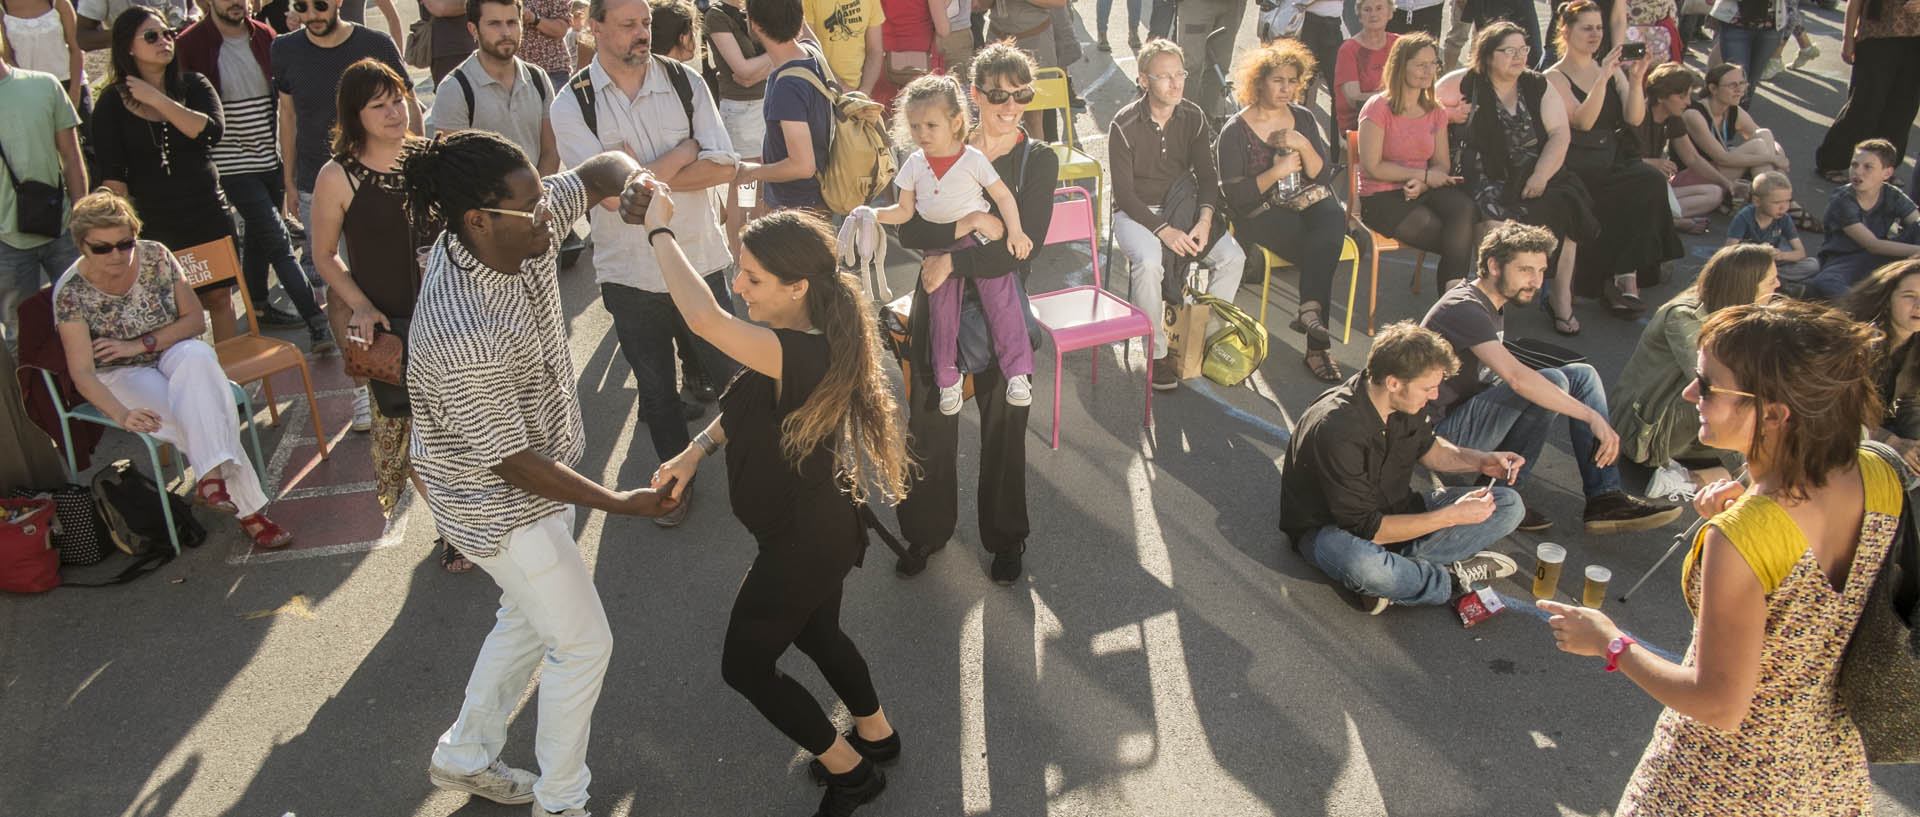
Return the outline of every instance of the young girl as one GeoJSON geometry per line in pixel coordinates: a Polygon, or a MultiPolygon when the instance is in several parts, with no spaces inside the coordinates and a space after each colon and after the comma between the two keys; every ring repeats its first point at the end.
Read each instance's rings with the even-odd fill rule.
{"type": "MultiPolygon", "coordinates": [[[[958,81],[946,75],[929,75],[914,80],[900,93],[895,128],[920,148],[904,162],[895,179],[899,192],[897,204],[876,211],[880,223],[901,224],[916,214],[930,222],[955,225],[959,238],[953,246],[928,254],[943,254],[989,241],[1004,228],[1011,255],[1023,259],[1032,251],[1033,241],[1023,233],[1015,198],[985,155],[965,142],[969,124],[958,81]],[[1000,219],[989,214],[983,191],[999,206],[1000,219]]],[[[1006,399],[1010,405],[1028,406],[1032,399],[1030,379],[1034,366],[1017,279],[1007,273],[973,280],[995,347],[1001,372],[1007,377],[1006,399]]],[[[939,410],[945,415],[957,414],[962,403],[961,376],[957,367],[958,336],[963,292],[961,282],[928,275],[921,281],[928,294],[931,352],[935,383],[940,389],[939,410]]]]}

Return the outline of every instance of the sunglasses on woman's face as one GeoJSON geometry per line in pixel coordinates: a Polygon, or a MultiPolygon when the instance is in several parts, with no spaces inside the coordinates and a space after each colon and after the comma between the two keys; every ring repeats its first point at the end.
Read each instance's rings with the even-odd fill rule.
{"type": "Polygon", "coordinates": [[[295,13],[304,14],[311,10],[317,13],[326,13],[330,7],[328,0],[310,0],[310,2],[292,2],[291,7],[295,13]]]}
{"type": "Polygon", "coordinates": [[[1717,394],[1729,394],[1754,399],[1758,396],[1752,393],[1713,386],[1705,372],[1696,372],[1695,382],[1699,393],[1703,400],[1717,394]]]}
{"type": "Polygon", "coordinates": [[[163,38],[170,42],[175,40],[178,32],[171,29],[164,28],[148,30],[141,33],[141,40],[148,45],[153,45],[159,42],[163,38]]]}
{"type": "Polygon", "coordinates": [[[136,246],[136,239],[130,238],[117,243],[102,243],[84,242],[90,254],[102,256],[118,252],[132,252],[136,246]]]}
{"type": "Polygon", "coordinates": [[[1023,104],[1029,103],[1034,99],[1036,92],[1030,84],[1015,90],[997,89],[981,89],[989,104],[997,105],[1004,104],[1010,100],[1023,104]]]}

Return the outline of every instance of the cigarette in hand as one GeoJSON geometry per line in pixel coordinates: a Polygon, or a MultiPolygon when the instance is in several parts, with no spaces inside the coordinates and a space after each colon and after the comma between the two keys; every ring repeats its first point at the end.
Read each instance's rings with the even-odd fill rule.
{"type": "Polygon", "coordinates": [[[349,334],[348,339],[353,342],[364,344],[368,343],[369,341],[357,335],[349,334]]]}

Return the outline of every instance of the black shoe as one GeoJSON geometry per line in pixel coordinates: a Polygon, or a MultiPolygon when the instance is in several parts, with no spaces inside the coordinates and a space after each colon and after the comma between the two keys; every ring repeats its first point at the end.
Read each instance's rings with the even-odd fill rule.
{"type": "Polygon", "coordinates": [[[261,327],[275,329],[296,328],[307,326],[307,321],[297,315],[269,305],[255,307],[254,321],[261,327]]]}
{"type": "Polygon", "coordinates": [[[1621,491],[1614,491],[1591,498],[1587,501],[1583,515],[1586,532],[1592,534],[1606,534],[1646,530],[1661,527],[1679,518],[1682,509],[1677,505],[1640,498],[1621,491]]]}
{"type": "Polygon", "coordinates": [[[898,558],[896,562],[896,573],[904,578],[909,578],[919,575],[927,566],[929,557],[946,546],[944,541],[939,544],[931,547],[924,547],[918,544],[913,544],[909,546],[906,553],[898,558]]]}
{"type": "Polygon", "coordinates": [[[1170,355],[1154,359],[1151,386],[1154,391],[1170,391],[1179,388],[1180,380],[1175,366],[1170,355]]]}
{"type": "Polygon", "coordinates": [[[1003,586],[1013,586],[1019,579],[1023,572],[1022,557],[1022,550],[995,554],[990,566],[989,574],[993,581],[1003,586]]]}
{"type": "Polygon", "coordinates": [[[875,799],[886,788],[886,778],[871,760],[863,759],[860,764],[846,774],[828,775],[824,785],[826,790],[815,817],[849,817],[861,806],[875,799]]]}
{"type": "MultiPolygon", "coordinates": [[[[877,741],[867,741],[859,737],[856,729],[850,729],[842,735],[848,742],[863,758],[876,764],[890,764],[897,761],[901,752],[901,743],[897,730],[887,737],[877,741]]],[[[809,774],[817,785],[827,785],[830,775],[818,759],[809,761],[809,774]]]]}
{"type": "Polygon", "coordinates": [[[1541,532],[1549,530],[1552,526],[1552,520],[1532,507],[1527,507],[1522,520],[1516,528],[1521,531],[1532,532],[1541,532]]]}
{"type": "Polygon", "coordinates": [[[321,354],[334,350],[336,345],[326,318],[319,314],[306,323],[309,335],[310,343],[309,352],[315,354],[321,354]]]}

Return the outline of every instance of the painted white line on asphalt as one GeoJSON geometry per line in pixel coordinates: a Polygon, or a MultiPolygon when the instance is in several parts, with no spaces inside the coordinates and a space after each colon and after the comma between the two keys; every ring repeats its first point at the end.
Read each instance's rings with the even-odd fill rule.
{"type": "Polygon", "coordinates": [[[1170,558],[1166,545],[1160,533],[1160,527],[1153,505],[1152,489],[1147,472],[1148,466],[1143,456],[1136,454],[1128,468],[1127,476],[1136,542],[1137,560],[1143,570],[1169,588],[1173,586],[1170,558]]]}
{"type": "Polygon", "coordinates": [[[959,672],[960,734],[959,749],[963,814],[968,815],[987,814],[991,809],[991,790],[986,741],[984,673],[984,603],[984,599],[974,602],[963,620],[960,638],[959,672]]]}
{"type": "Polygon", "coordinates": [[[1094,81],[1081,91],[1083,97],[1090,95],[1117,73],[1118,67],[1118,60],[1111,66],[1094,81]]]}
{"type": "Polygon", "coordinates": [[[1125,652],[1142,650],[1143,646],[1141,631],[1138,623],[1130,623],[1120,627],[1093,635],[1090,644],[1090,653],[1094,656],[1105,656],[1125,652]]]}
{"type": "Polygon", "coordinates": [[[1064,628],[1059,620],[1035,589],[1029,588],[1034,611],[1034,628],[1035,676],[1036,684],[1044,679],[1045,657],[1047,642],[1061,638],[1064,634],[1064,628]]]}
{"type": "Polygon", "coordinates": [[[1329,792],[1325,813],[1347,815],[1387,815],[1383,796],[1360,737],[1360,733],[1350,713],[1343,713],[1347,750],[1345,761],[1329,792]]]}

